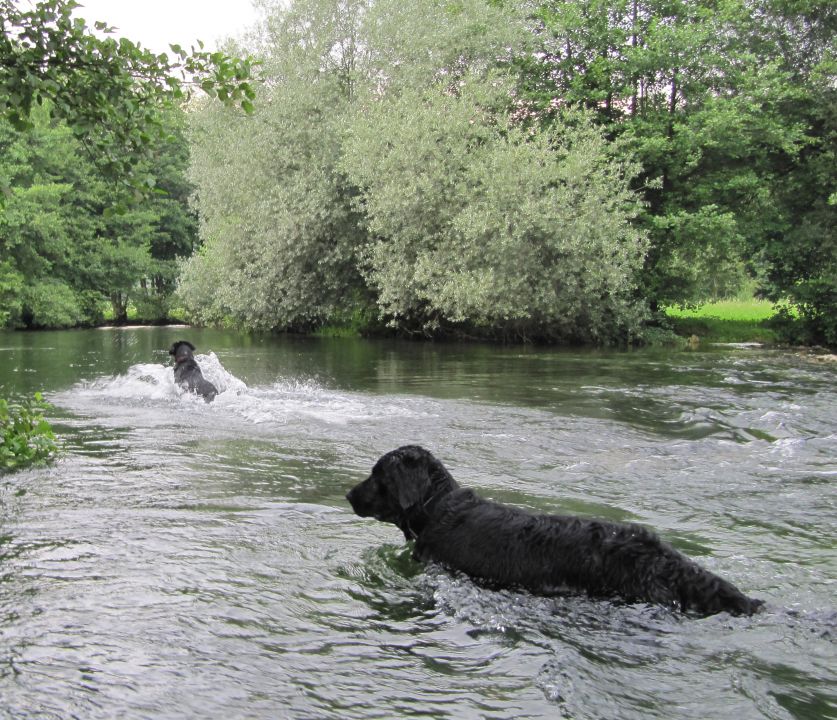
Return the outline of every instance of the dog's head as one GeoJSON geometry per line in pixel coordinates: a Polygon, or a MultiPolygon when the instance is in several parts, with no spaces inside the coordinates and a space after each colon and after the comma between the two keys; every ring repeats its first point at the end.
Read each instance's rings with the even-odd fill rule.
{"type": "Polygon", "coordinates": [[[414,538],[423,527],[432,504],[442,496],[459,487],[454,479],[441,463],[430,452],[419,446],[403,446],[384,455],[376,463],[369,477],[349,491],[346,497],[356,514],[362,517],[371,517],[397,525],[408,539],[414,538]]]}
{"type": "Polygon", "coordinates": [[[182,340],[174,342],[169,352],[170,355],[174,356],[175,363],[178,363],[190,358],[193,357],[193,353],[196,348],[193,344],[187,341],[182,340]]]}

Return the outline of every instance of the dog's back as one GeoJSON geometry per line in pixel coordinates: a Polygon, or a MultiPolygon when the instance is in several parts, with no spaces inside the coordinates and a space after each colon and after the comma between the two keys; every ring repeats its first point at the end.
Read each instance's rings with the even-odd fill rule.
{"type": "Polygon", "coordinates": [[[537,593],[553,593],[570,590],[583,591],[592,596],[618,596],[627,601],[651,602],[706,615],[724,611],[734,614],[752,614],[762,602],[749,599],[730,583],[706,570],[659,539],[656,534],[642,526],[558,515],[539,515],[483,499],[471,490],[457,489],[438,502],[417,541],[415,551],[419,560],[433,559],[472,576],[504,586],[519,586],[537,593]]]}

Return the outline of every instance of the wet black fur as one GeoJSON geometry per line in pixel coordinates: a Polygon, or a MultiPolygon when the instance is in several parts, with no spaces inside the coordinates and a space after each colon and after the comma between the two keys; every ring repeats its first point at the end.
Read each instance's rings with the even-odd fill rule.
{"type": "Polygon", "coordinates": [[[639,525],[560,515],[539,515],[483,499],[469,489],[460,488],[448,471],[430,452],[418,446],[403,446],[380,457],[368,478],[348,492],[347,498],[356,514],[396,524],[408,540],[415,540],[414,555],[421,561],[433,560],[474,577],[504,587],[522,587],[536,593],[547,594],[569,590],[584,592],[593,597],[617,597],[629,602],[650,602],[705,616],[725,611],[737,615],[750,615],[763,603],[747,597],[732,584],[706,570],[659,539],[655,533],[639,525]]]}
{"type": "Polygon", "coordinates": [[[201,370],[193,355],[195,347],[191,342],[181,340],[174,343],[169,351],[170,355],[174,356],[175,363],[174,370],[174,378],[176,383],[202,396],[206,402],[211,402],[217,394],[217,388],[203,377],[201,370]]]}

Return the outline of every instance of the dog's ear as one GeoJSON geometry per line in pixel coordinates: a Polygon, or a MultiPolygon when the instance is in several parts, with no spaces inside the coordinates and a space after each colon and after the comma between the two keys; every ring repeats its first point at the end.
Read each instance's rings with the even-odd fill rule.
{"type": "Polygon", "coordinates": [[[428,471],[428,452],[417,446],[404,446],[394,453],[391,471],[395,481],[396,499],[398,505],[402,510],[406,510],[422,502],[430,491],[431,487],[428,471]]]}
{"type": "Polygon", "coordinates": [[[458,488],[458,485],[452,476],[442,463],[431,454],[428,459],[427,473],[432,491],[434,494],[450,492],[458,488]]]}
{"type": "Polygon", "coordinates": [[[426,473],[418,472],[414,470],[410,470],[400,474],[397,486],[397,500],[398,504],[403,511],[420,504],[428,493],[430,487],[429,478],[426,473]]]}

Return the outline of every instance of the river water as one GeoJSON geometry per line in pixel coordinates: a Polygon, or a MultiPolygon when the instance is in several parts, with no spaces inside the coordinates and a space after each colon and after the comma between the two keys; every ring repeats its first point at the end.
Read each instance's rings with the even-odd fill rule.
{"type": "Polygon", "coordinates": [[[786,351],[740,348],[625,353],[258,336],[181,328],[134,328],[0,335],[0,397],[42,390],[54,407],[50,417],[66,449],[55,465],[0,477],[0,718],[457,718],[808,718],[837,718],[836,472],[837,367],[786,351]],[[644,523],[703,564],[767,603],[766,611],[752,618],[690,618],[648,606],[486,589],[437,567],[416,564],[396,527],[353,516],[343,496],[384,452],[406,443],[421,443],[440,458],[458,481],[494,499],[541,511],[569,512],[644,523]],[[210,405],[175,388],[166,347],[182,337],[196,343],[204,374],[223,390],[210,405]]]}

